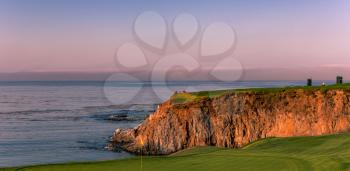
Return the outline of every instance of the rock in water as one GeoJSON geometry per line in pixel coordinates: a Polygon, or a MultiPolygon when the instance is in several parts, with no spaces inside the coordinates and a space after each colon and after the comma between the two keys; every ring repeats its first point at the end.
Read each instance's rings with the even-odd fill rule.
{"type": "Polygon", "coordinates": [[[262,138],[271,137],[311,136],[338,133],[348,131],[350,127],[350,107],[349,103],[350,95],[350,90],[314,90],[293,89],[274,92],[243,92],[226,94],[226,95],[214,98],[205,98],[198,101],[190,102],[182,104],[172,104],[169,100],[160,105],[159,109],[148,117],[141,125],[133,129],[123,130],[117,129],[112,138],[115,145],[127,151],[135,153],[140,153],[142,147],[142,153],[146,154],[159,155],[168,154],[191,147],[200,146],[212,146],[234,148],[238,148],[262,138]]]}

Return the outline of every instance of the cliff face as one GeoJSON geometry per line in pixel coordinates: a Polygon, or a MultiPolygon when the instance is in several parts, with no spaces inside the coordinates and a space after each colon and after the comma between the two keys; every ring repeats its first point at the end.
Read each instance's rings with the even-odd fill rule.
{"type": "Polygon", "coordinates": [[[169,154],[186,148],[198,146],[213,146],[235,148],[241,147],[251,142],[262,138],[269,137],[310,136],[336,133],[348,131],[350,128],[350,91],[344,90],[328,90],[328,91],[296,89],[278,92],[259,92],[233,93],[215,98],[208,98],[197,101],[184,104],[173,104],[169,101],[162,104],[155,113],[151,114],[141,125],[134,129],[123,130],[117,129],[112,137],[114,142],[118,147],[131,152],[140,153],[141,147],[144,154],[169,154]]]}

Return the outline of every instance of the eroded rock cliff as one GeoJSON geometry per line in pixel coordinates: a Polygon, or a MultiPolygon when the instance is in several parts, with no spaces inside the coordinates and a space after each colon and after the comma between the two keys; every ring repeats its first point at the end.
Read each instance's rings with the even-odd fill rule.
{"type": "Polygon", "coordinates": [[[149,116],[142,124],[133,129],[123,130],[117,129],[113,136],[113,143],[122,149],[139,154],[142,147],[142,153],[149,154],[169,154],[186,148],[198,146],[213,146],[235,148],[241,147],[251,142],[262,138],[269,137],[309,136],[338,133],[348,131],[350,127],[350,104],[349,106],[350,91],[346,90],[326,90],[328,91],[314,90],[293,89],[276,92],[249,92],[231,93],[215,98],[204,98],[197,101],[183,104],[173,104],[169,101],[161,104],[157,111],[149,116]]]}

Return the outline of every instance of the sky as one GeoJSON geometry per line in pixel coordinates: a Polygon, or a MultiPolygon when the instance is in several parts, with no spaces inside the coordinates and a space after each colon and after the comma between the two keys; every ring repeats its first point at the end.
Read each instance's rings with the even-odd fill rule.
{"type": "Polygon", "coordinates": [[[115,63],[116,50],[126,42],[135,42],[135,36],[133,32],[133,24],[138,15],[146,11],[154,11],[162,15],[169,26],[177,15],[185,12],[195,16],[202,28],[216,22],[224,22],[232,26],[236,34],[236,42],[234,51],[230,56],[234,58],[246,69],[276,68],[339,67],[345,68],[350,66],[350,0],[314,0],[310,1],[300,0],[226,0],[210,1],[188,0],[170,1],[152,0],[148,1],[138,0],[119,1],[95,0],[0,0],[0,73],[29,72],[85,71],[90,72],[116,70],[120,69],[115,63]]]}

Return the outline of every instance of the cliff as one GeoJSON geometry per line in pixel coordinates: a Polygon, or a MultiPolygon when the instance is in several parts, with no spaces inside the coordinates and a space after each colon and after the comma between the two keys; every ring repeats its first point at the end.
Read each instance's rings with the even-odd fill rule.
{"type": "Polygon", "coordinates": [[[160,105],[157,111],[152,114],[140,125],[133,129],[123,130],[117,129],[113,136],[113,141],[116,146],[130,152],[139,153],[142,147],[142,153],[149,154],[169,154],[186,148],[198,146],[212,146],[234,148],[238,148],[258,139],[269,137],[311,136],[344,132],[350,130],[350,90],[343,89],[323,90],[319,89],[311,90],[306,90],[301,89],[289,89],[277,91],[256,91],[234,92],[226,93],[220,96],[210,98],[206,97],[180,104],[175,104],[169,100],[160,105]]]}

